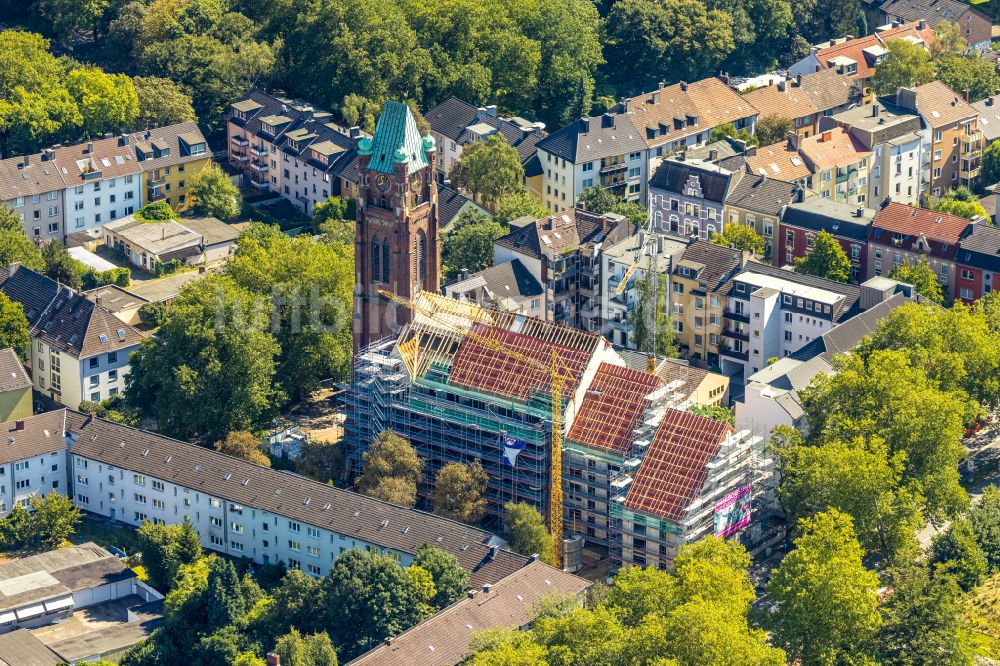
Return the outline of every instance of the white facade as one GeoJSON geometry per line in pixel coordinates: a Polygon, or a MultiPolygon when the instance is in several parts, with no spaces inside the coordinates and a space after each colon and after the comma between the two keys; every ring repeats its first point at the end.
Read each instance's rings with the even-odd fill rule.
{"type": "MultiPolygon", "coordinates": [[[[32,495],[43,497],[52,492],[68,493],[66,477],[67,458],[64,449],[53,452],[24,458],[0,465],[0,514],[6,515],[17,502],[28,508],[32,495]]],[[[17,438],[19,433],[15,431],[10,437],[17,438]]]]}
{"type": "MultiPolygon", "coordinates": [[[[306,215],[312,215],[315,205],[326,201],[334,193],[335,178],[329,173],[321,171],[305,161],[282,151],[281,156],[280,174],[281,182],[281,194],[306,215]]],[[[304,152],[308,153],[311,148],[306,148],[304,152]]]]}
{"type": "Polygon", "coordinates": [[[66,232],[99,231],[103,223],[132,214],[142,206],[142,175],[138,172],[114,178],[92,180],[67,188],[65,192],[66,208],[66,232]]]}
{"type": "Polygon", "coordinates": [[[869,192],[867,200],[871,206],[877,206],[886,196],[897,202],[915,206],[919,205],[921,192],[928,191],[930,183],[930,130],[925,129],[917,133],[909,134],[883,144],[872,146],[872,165],[869,175],[869,192]]]}
{"type": "Polygon", "coordinates": [[[34,386],[45,395],[58,394],[58,401],[73,409],[77,409],[82,401],[101,401],[123,392],[125,387],[125,377],[130,370],[129,355],[138,349],[137,345],[78,359],[66,352],[52,348],[40,339],[32,337],[29,355],[29,365],[34,386]]]}

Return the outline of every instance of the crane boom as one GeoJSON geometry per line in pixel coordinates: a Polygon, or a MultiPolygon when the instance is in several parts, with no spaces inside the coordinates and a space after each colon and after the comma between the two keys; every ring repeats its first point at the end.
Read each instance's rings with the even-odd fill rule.
{"type": "Polygon", "coordinates": [[[550,365],[505,346],[495,339],[439,318],[438,314],[455,314],[443,308],[426,306],[415,299],[408,299],[387,290],[379,290],[380,295],[419,314],[432,319],[434,323],[463,336],[467,337],[492,350],[506,355],[537,370],[547,373],[550,377],[552,426],[550,459],[551,463],[551,485],[549,511],[550,534],[557,564],[561,567],[563,559],[563,493],[562,489],[563,401],[564,389],[574,381],[573,374],[556,350],[552,350],[550,365]]]}

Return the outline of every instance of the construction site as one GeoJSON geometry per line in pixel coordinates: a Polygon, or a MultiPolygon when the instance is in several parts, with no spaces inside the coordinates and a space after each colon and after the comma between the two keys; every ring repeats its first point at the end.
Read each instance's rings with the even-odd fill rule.
{"type": "Polygon", "coordinates": [[[397,336],[375,342],[355,355],[344,440],[352,472],[360,472],[364,452],[377,434],[389,429],[407,439],[426,463],[418,501],[429,504],[437,471],[449,462],[480,462],[488,475],[486,523],[500,524],[505,502],[526,502],[547,517],[557,555],[566,570],[581,570],[585,548],[589,559],[609,558],[611,570],[635,564],[670,568],[678,546],[710,534],[756,540],[763,538],[765,521],[774,509],[773,464],[764,456],[761,438],[693,413],[685,380],[663,380],[677,373],[638,354],[621,355],[600,335],[423,292],[411,302],[383,293],[411,314],[397,336]]]}

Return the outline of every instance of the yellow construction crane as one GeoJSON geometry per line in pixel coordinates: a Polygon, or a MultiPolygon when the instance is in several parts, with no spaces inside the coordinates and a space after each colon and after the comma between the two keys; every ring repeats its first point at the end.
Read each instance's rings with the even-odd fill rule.
{"type": "Polygon", "coordinates": [[[551,363],[547,364],[508,348],[492,337],[480,334],[437,316],[455,314],[443,308],[427,306],[415,299],[408,299],[386,290],[379,290],[380,295],[390,300],[430,319],[436,324],[462,336],[467,337],[490,349],[504,354],[535,369],[549,374],[551,382],[551,407],[552,419],[551,452],[551,484],[549,514],[550,530],[557,566],[561,567],[563,559],[563,493],[562,489],[563,395],[566,388],[575,384],[575,377],[556,350],[552,350],[551,363]]]}

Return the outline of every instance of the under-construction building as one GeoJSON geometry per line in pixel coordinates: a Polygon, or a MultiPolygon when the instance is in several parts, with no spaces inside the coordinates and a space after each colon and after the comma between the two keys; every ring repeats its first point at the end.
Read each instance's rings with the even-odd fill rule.
{"type": "Polygon", "coordinates": [[[731,535],[744,530],[749,522],[752,492],[755,509],[771,503],[770,467],[761,456],[760,441],[725,424],[690,413],[683,380],[666,383],[659,375],[631,368],[602,336],[423,292],[418,311],[396,338],[379,341],[357,354],[345,433],[350,463],[356,468],[362,464],[362,454],[378,432],[389,429],[408,439],[426,463],[420,497],[427,502],[437,473],[446,463],[480,461],[489,476],[487,516],[500,520],[504,502],[528,502],[546,516],[553,484],[562,480],[565,536],[581,535],[591,546],[609,551],[615,568],[635,564],[669,567],[679,545],[710,533],[731,535]],[[562,392],[562,473],[552,474],[552,377],[542,369],[556,356],[571,378],[562,392]]]}

